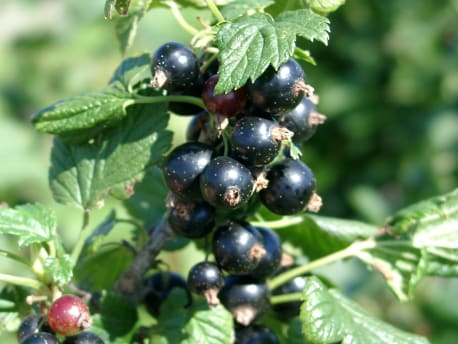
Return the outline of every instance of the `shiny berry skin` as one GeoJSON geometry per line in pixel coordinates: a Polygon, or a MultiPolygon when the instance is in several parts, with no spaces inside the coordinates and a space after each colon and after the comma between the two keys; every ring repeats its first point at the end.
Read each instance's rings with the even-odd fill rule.
{"type": "Polygon", "coordinates": [[[192,239],[204,237],[209,234],[215,225],[215,209],[209,205],[205,203],[189,202],[177,200],[171,209],[168,215],[168,222],[170,226],[177,235],[192,239]]]}
{"type": "Polygon", "coordinates": [[[279,344],[279,340],[272,331],[268,328],[262,325],[254,324],[247,327],[241,326],[236,327],[235,332],[236,340],[235,344],[279,344]]]}
{"type": "Polygon", "coordinates": [[[53,335],[49,333],[45,332],[39,332],[30,335],[23,339],[23,341],[19,343],[22,344],[59,344],[59,342],[57,338],[53,335]]]}
{"type": "Polygon", "coordinates": [[[63,344],[105,344],[105,343],[99,336],[95,334],[90,332],[84,331],[75,336],[68,337],[64,340],[63,344]]]}
{"type": "Polygon", "coordinates": [[[316,184],[312,171],[301,161],[286,158],[281,161],[273,165],[268,172],[266,177],[269,182],[267,188],[260,191],[261,202],[272,212],[281,215],[288,215],[297,213],[305,210],[314,192],[316,184]]]}
{"type": "Polygon", "coordinates": [[[171,191],[183,199],[191,201],[197,201],[202,200],[200,189],[200,175],[210,162],[213,156],[214,152],[210,146],[197,142],[188,142],[176,147],[168,156],[162,169],[165,180],[167,185],[171,191]]]}
{"type": "Polygon", "coordinates": [[[211,160],[203,172],[200,177],[200,187],[202,195],[205,201],[217,208],[229,210],[238,208],[247,203],[253,192],[253,179],[249,169],[234,159],[226,156],[220,156],[211,160]]]}
{"type": "Polygon", "coordinates": [[[215,259],[219,267],[229,273],[238,275],[249,274],[255,269],[259,262],[266,253],[260,233],[252,226],[247,223],[243,223],[230,221],[217,228],[213,236],[212,243],[212,248],[215,259]]]}
{"type": "Polygon", "coordinates": [[[281,141],[292,137],[293,133],[286,128],[282,128],[274,122],[263,118],[252,116],[246,116],[238,120],[234,126],[231,138],[231,143],[232,151],[235,157],[251,165],[258,166],[267,164],[275,158],[280,150],[281,146],[281,141]]]}
{"type": "Polygon", "coordinates": [[[49,310],[48,315],[48,322],[50,327],[55,333],[67,336],[74,336],[92,325],[92,319],[88,308],[84,301],[77,297],[72,295],[64,295],[54,301],[49,310]]]}
{"type": "Polygon", "coordinates": [[[218,75],[216,74],[207,79],[204,85],[202,93],[202,98],[205,105],[209,112],[215,114],[220,115],[226,117],[231,117],[236,115],[240,113],[244,110],[247,100],[246,92],[244,87],[240,88],[241,89],[231,91],[225,94],[215,94],[215,87],[218,81],[218,75]]]}
{"type": "MultiPolygon", "coordinates": [[[[298,276],[291,279],[285,283],[276,288],[272,290],[272,295],[283,295],[293,293],[298,293],[302,292],[306,285],[307,281],[307,276],[298,276]]],[[[300,311],[301,301],[292,301],[290,302],[280,303],[272,306],[273,310],[282,318],[289,318],[293,317],[298,316],[300,311]]],[[[277,274],[287,271],[297,266],[295,265],[280,269],[277,274]]]]}
{"type": "Polygon", "coordinates": [[[282,255],[282,250],[281,241],[278,235],[273,231],[267,228],[263,227],[255,227],[257,231],[261,234],[262,238],[263,245],[265,250],[265,255],[262,256],[258,263],[256,267],[249,275],[258,278],[256,279],[263,280],[272,275],[279,269],[281,261],[282,255]]]}
{"type": "MultiPolygon", "coordinates": [[[[168,110],[179,116],[192,116],[202,111],[202,107],[193,104],[182,102],[169,102],[168,105],[168,110]]],[[[187,96],[200,97],[202,92],[204,81],[200,76],[191,88],[188,89],[181,92],[171,92],[170,95],[180,95],[187,96]]]]}
{"type": "Polygon", "coordinates": [[[185,291],[188,297],[186,307],[190,306],[192,303],[192,298],[185,279],[180,274],[173,272],[167,272],[158,272],[150,276],[145,282],[145,287],[147,291],[143,299],[143,303],[148,311],[152,316],[157,317],[160,315],[160,307],[167,298],[172,290],[175,288],[181,289],[185,291]]]}
{"type": "Polygon", "coordinates": [[[191,291],[197,294],[202,295],[206,298],[207,302],[210,306],[214,306],[219,304],[219,301],[217,297],[218,292],[224,284],[224,279],[223,275],[221,271],[216,264],[209,262],[201,262],[194,265],[190,270],[188,274],[187,283],[191,291]]]}
{"type": "Polygon", "coordinates": [[[294,132],[294,139],[297,141],[305,141],[312,137],[315,133],[319,124],[323,123],[325,117],[322,115],[315,112],[315,105],[309,98],[304,96],[299,104],[292,110],[283,114],[279,119],[279,123],[283,126],[294,132]]]}
{"type": "Polygon", "coordinates": [[[234,317],[236,322],[245,326],[247,326],[253,321],[261,316],[269,309],[270,305],[269,299],[270,293],[265,283],[259,282],[259,281],[248,276],[230,276],[226,278],[224,286],[221,289],[218,295],[219,298],[224,307],[230,311],[234,317]]]}
{"type": "Polygon", "coordinates": [[[43,315],[37,314],[30,314],[25,317],[22,320],[17,332],[17,338],[20,343],[24,338],[25,338],[31,334],[39,332],[42,325],[44,321],[44,319],[43,315]]]}
{"type": "Polygon", "coordinates": [[[306,87],[304,77],[304,73],[299,63],[291,58],[279,67],[277,71],[271,66],[253,83],[246,84],[249,96],[254,107],[269,114],[276,114],[288,111],[294,108],[300,101],[304,95],[306,87]]]}
{"type": "Polygon", "coordinates": [[[199,64],[195,55],[191,49],[182,43],[174,42],[170,42],[164,44],[157,49],[152,57],[151,68],[153,78],[151,83],[153,87],[165,89],[171,92],[182,92],[191,89],[197,81],[199,74],[199,64]]]}
{"type": "Polygon", "coordinates": [[[218,137],[218,133],[215,129],[210,120],[210,116],[207,111],[203,111],[193,116],[187,127],[186,136],[186,141],[196,141],[204,143],[212,146],[216,146],[221,141],[221,137],[218,137]]]}

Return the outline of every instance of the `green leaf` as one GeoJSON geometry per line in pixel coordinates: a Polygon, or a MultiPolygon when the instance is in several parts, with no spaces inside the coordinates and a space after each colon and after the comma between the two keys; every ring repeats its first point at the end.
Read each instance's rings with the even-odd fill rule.
{"type": "Polygon", "coordinates": [[[104,329],[110,334],[110,342],[116,338],[121,337],[131,332],[137,323],[138,317],[135,303],[117,294],[108,292],[103,295],[101,303],[101,322],[104,329]]]}
{"type": "Polygon", "coordinates": [[[125,246],[121,245],[114,245],[108,248],[100,248],[96,253],[87,255],[82,258],[75,267],[75,279],[78,280],[80,285],[89,290],[94,291],[112,288],[115,282],[129,266],[133,259],[132,251],[125,246]]]}
{"type": "Polygon", "coordinates": [[[109,234],[114,227],[116,223],[116,214],[113,209],[107,216],[96,228],[86,239],[84,245],[84,253],[81,255],[84,256],[93,253],[97,251],[107,235],[109,234]]]}
{"type": "Polygon", "coordinates": [[[109,82],[111,84],[118,82],[122,84],[126,90],[130,89],[132,85],[139,81],[144,77],[146,77],[146,73],[150,73],[149,69],[150,67],[151,56],[147,52],[137,56],[127,58],[122,61],[115,71],[109,82]]]}
{"type": "Polygon", "coordinates": [[[288,340],[288,344],[306,344],[304,336],[302,332],[302,324],[300,319],[298,318],[294,318],[289,324],[287,334],[288,340]]]}
{"type": "MultiPolygon", "coordinates": [[[[311,259],[316,259],[338,251],[344,249],[356,240],[366,239],[373,235],[378,228],[358,221],[340,219],[322,216],[302,215],[293,217],[290,219],[297,219],[297,223],[291,226],[287,226],[277,229],[277,232],[283,241],[291,243],[293,246],[301,249],[303,253],[311,259]]],[[[285,223],[288,223],[287,217],[285,223]]]]}
{"type": "Polygon", "coordinates": [[[272,0],[234,0],[227,5],[222,8],[221,12],[226,20],[232,20],[236,18],[251,12],[256,11],[258,12],[269,6],[275,2],[272,0]]]}
{"type": "Polygon", "coordinates": [[[55,212],[40,204],[27,204],[19,206],[15,208],[8,208],[0,207],[0,233],[19,236],[18,241],[19,246],[27,246],[33,243],[41,243],[53,240],[56,235],[57,221],[55,212]]]}
{"type": "Polygon", "coordinates": [[[438,196],[422,201],[398,211],[387,223],[385,227],[396,235],[405,235],[415,240],[415,244],[421,246],[427,243],[433,243],[452,248],[458,248],[458,232],[456,229],[458,218],[458,189],[456,189],[447,194],[438,196]]]}
{"type": "Polygon", "coordinates": [[[309,0],[309,4],[311,9],[318,13],[323,14],[327,14],[336,10],[345,3],[345,0],[309,0]]]}
{"type": "Polygon", "coordinates": [[[399,344],[421,344],[428,343],[427,339],[422,337],[407,333],[396,328],[373,317],[359,306],[335,290],[327,290],[318,278],[311,276],[303,292],[304,301],[301,307],[300,317],[303,323],[302,328],[306,341],[312,343],[332,343],[342,341],[343,344],[390,344],[394,343],[399,344]]]}
{"type": "Polygon", "coordinates": [[[208,309],[203,306],[199,309],[195,309],[192,316],[186,324],[184,329],[188,336],[187,340],[183,341],[183,343],[190,344],[198,343],[207,344],[223,344],[231,342],[232,332],[232,326],[233,322],[231,314],[222,306],[219,306],[213,309],[208,309]]]}
{"type": "Polygon", "coordinates": [[[216,36],[216,43],[220,51],[219,79],[215,91],[223,93],[242,87],[249,79],[254,81],[271,65],[276,69],[288,59],[294,53],[296,37],[298,35],[311,41],[318,40],[327,44],[329,28],[329,20],[307,9],[283,12],[274,20],[268,13],[257,13],[250,16],[241,17],[231,22],[223,24],[216,36]]]}
{"type": "Polygon", "coordinates": [[[147,169],[143,180],[135,185],[134,193],[132,197],[124,202],[124,204],[130,215],[143,221],[146,227],[156,224],[162,219],[163,215],[166,210],[165,199],[169,191],[164,181],[161,170],[156,167],[147,169]]]}
{"type": "Polygon", "coordinates": [[[124,16],[114,18],[114,23],[116,35],[120,44],[120,48],[123,55],[127,49],[131,47],[134,41],[137,31],[138,26],[140,21],[144,16],[147,12],[153,0],[136,0],[132,5],[128,14],[127,15],[127,11],[124,16]]]}
{"type": "Polygon", "coordinates": [[[150,341],[153,343],[169,343],[192,344],[196,343],[207,344],[222,344],[231,343],[233,331],[233,320],[232,316],[222,305],[209,309],[206,303],[202,301],[193,304],[191,307],[185,308],[183,306],[186,302],[187,295],[183,290],[173,289],[167,300],[161,308],[161,314],[158,324],[154,330],[154,334],[150,341]]]}
{"type": "Polygon", "coordinates": [[[44,266],[47,273],[51,273],[53,281],[62,286],[65,285],[71,281],[73,277],[73,262],[71,258],[68,254],[62,252],[55,257],[47,257],[44,262],[44,266]]]}
{"type": "Polygon", "coordinates": [[[454,277],[458,276],[458,190],[426,200],[405,208],[394,215],[383,229],[375,238],[375,247],[361,252],[356,255],[367,264],[381,273],[390,288],[400,300],[407,300],[412,297],[412,293],[422,277],[429,275],[433,276],[454,277]]]}
{"type": "Polygon", "coordinates": [[[54,140],[51,156],[51,166],[49,176],[52,191],[55,200],[60,203],[74,205],[88,210],[96,205],[102,205],[103,197],[109,192],[111,187],[121,183],[127,188],[132,188],[132,184],[136,182],[135,178],[148,166],[157,163],[161,158],[163,153],[169,148],[171,141],[171,133],[165,129],[169,118],[164,104],[149,104],[147,105],[135,105],[128,108],[129,115],[117,126],[104,132],[96,142],[79,145],[71,145],[58,138],[54,140]]]}
{"type": "Polygon", "coordinates": [[[125,92],[120,84],[116,83],[98,92],[90,93],[62,100],[55,103],[39,111],[33,115],[32,121],[36,129],[41,132],[58,135],[70,140],[77,142],[82,142],[95,135],[108,126],[123,118],[127,115],[126,107],[133,103],[132,94],[125,92]]]}

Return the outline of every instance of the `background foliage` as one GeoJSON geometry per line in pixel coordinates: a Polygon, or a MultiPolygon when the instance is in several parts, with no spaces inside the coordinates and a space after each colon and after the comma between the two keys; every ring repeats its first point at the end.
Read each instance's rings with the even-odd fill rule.
{"type": "MultiPolygon", "coordinates": [[[[318,190],[325,202],[320,214],[357,219],[379,224],[393,211],[427,197],[452,190],[458,183],[458,29],[456,22],[458,4],[456,0],[431,1],[419,0],[372,2],[352,0],[330,16],[332,33],[328,48],[316,43],[310,47],[319,67],[304,66],[308,79],[322,99],[318,109],[328,116],[328,120],[303,150],[305,161],[312,166],[318,181],[318,190]]],[[[47,180],[51,137],[35,133],[30,124],[31,113],[59,99],[104,87],[121,59],[113,26],[103,18],[103,2],[3,0],[0,15],[0,106],[0,201],[12,206],[26,202],[52,202],[47,180]]],[[[458,287],[457,280],[426,279],[417,290],[414,303],[398,304],[376,274],[369,274],[363,266],[353,261],[325,269],[322,274],[332,274],[335,281],[368,311],[404,329],[429,336],[433,343],[455,343],[458,337],[458,302],[453,291],[458,287]]],[[[171,40],[189,40],[166,11],[158,8],[152,11],[140,22],[137,36],[127,55],[146,49],[152,51],[163,42],[171,40]]],[[[57,211],[59,229],[70,246],[81,223],[72,209],[52,204],[57,211]]],[[[176,132],[175,142],[182,140],[185,119],[174,117],[169,127],[176,132]]],[[[189,267],[179,254],[168,257],[174,270],[186,271],[189,267]]],[[[0,257],[2,272],[19,269],[16,265],[0,257]]],[[[111,210],[109,206],[94,214],[93,223],[99,222],[111,210]]],[[[195,20],[192,10],[185,13],[191,21],[195,20]]],[[[0,247],[9,246],[8,242],[1,241],[0,247]]],[[[192,254],[191,246],[183,254],[192,254]]]]}

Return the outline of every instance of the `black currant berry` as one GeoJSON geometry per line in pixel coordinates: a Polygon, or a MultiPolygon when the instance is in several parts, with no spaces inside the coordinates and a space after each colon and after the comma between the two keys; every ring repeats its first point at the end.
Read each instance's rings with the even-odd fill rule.
{"type": "Polygon", "coordinates": [[[198,142],[188,142],[176,147],[168,156],[163,167],[163,174],[167,185],[171,191],[183,199],[191,201],[198,201],[202,199],[200,191],[200,184],[199,177],[211,160],[215,151],[209,146],[198,142]]]}
{"type": "Polygon", "coordinates": [[[174,42],[169,42],[159,47],[154,54],[151,63],[152,78],[151,85],[156,88],[162,88],[172,92],[182,92],[191,89],[197,81],[199,74],[199,66],[197,58],[191,49],[182,43],[174,42]]]}
{"type": "Polygon", "coordinates": [[[189,272],[187,280],[188,285],[191,291],[197,294],[202,295],[205,297],[209,306],[215,306],[220,303],[217,295],[219,291],[224,284],[224,278],[222,273],[216,264],[209,262],[200,262],[192,267],[189,272]]]}
{"type": "MultiPolygon", "coordinates": [[[[298,293],[302,292],[306,285],[307,277],[308,275],[304,276],[298,276],[291,279],[285,283],[276,288],[272,290],[272,295],[283,295],[293,293],[298,293]]],[[[272,306],[273,310],[282,318],[289,318],[293,317],[298,316],[300,311],[301,301],[290,301],[292,302],[279,303],[272,306]]],[[[283,273],[297,266],[293,265],[286,268],[280,269],[277,274],[283,273]]]]}
{"type": "Polygon", "coordinates": [[[257,231],[261,234],[262,238],[263,245],[266,253],[261,258],[255,269],[249,275],[258,278],[256,279],[262,280],[272,275],[277,271],[280,266],[281,261],[282,257],[282,250],[281,241],[278,235],[273,231],[267,228],[261,227],[255,227],[257,231]]]}
{"type": "Polygon", "coordinates": [[[91,332],[84,331],[79,334],[75,336],[68,337],[64,340],[63,344],[105,344],[103,340],[97,335],[91,332]]]}
{"type": "Polygon", "coordinates": [[[200,187],[202,195],[205,201],[217,208],[230,210],[238,208],[247,203],[253,192],[253,179],[249,169],[234,159],[226,156],[220,156],[211,160],[203,172],[200,177],[200,187]]]}
{"type": "Polygon", "coordinates": [[[262,258],[266,253],[260,233],[252,226],[247,223],[242,223],[230,221],[217,228],[213,236],[212,243],[213,254],[219,267],[232,274],[250,274],[256,267],[262,258]]]}
{"type": "Polygon", "coordinates": [[[17,338],[19,342],[26,337],[38,331],[39,328],[43,320],[43,316],[38,314],[30,314],[25,317],[21,322],[17,332],[17,338]]]}
{"type": "Polygon", "coordinates": [[[44,320],[44,319],[43,315],[37,314],[31,314],[24,317],[24,318],[21,322],[17,332],[17,338],[20,343],[24,338],[25,338],[31,334],[39,332],[44,320]]]}
{"type": "Polygon", "coordinates": [[[300,101],[304,94],[308,93],[310,87],[305,84],[304,73],[299,63],[291,58],[283,64],[276,71],[273,67],[269,67],[254,83],[247,84],[248,92],[254,107],[269,114],[276,114],[288,111],[294,108],[300,101]]]}
{"type": "Polygon", "coordinates": [[[203,102],[210,113],[219,115],[225,117],[230,117],[234,116],[243,111],[245,107],[247,100],[246,92],[244,87],[230,92],[225,94],[215,94],[215,87],[218,81],[218,76],[219,75],[215,74],[208,79],[205,83],[203,88],[202,95],[203,102]]]}
{"type": "Polygon", "coordinates": [[[268,328],[262,325],[254,324],[247,327],[243,326],[237,326],[235,330],[235,334],[236,338],[235,344],[279,344],[279,340],[272,331],[268,328]]]}
{"type": "Polygon", "coordinates": [[[189,123],[186,133],[186,141],[196,141],[204,143],[213,146],[217,145],[221,140],[218,136],[217,130],[211,125],[210,116],[207,111],[203,111],[194,116],[189,123]]]}
{"type": "Polygon", "coordinates": [[[281,161],[273,165],[267,174],[268,187],[260,191],[260,197],[263,204],[271,211],[276,214],[285,215],[294,214],[302,211],[306,209],[317,211],[321,205],[319,197],[314,192],[316,184],[312,171],[301,161],[286,158],[281,161]]]}
{"type": "Polygon", "coordinates": [[[215,209],[206,203],[186,202],[188,201],[175,200],[168,215],[168,222],[170,226],[176,234],[191,239],[204,237],[209,234],[215,225],[215,209]]]}
{"type": "Polygon", "coordinates": [[[321,124],[325,121],[326,117],[315,111],[315,105],[310,98],[304,96],[299,104],[292,110],[283,114],[279,119],[279,123],[294,132],[294,139],[303,141],[307,140],[313,136],[319,124],[321,124]]]}
{"type": "MultiPolygon", "coordinates": [[[[196,105],[184,102],[170,102],[168,105],[168,110],[172,112],[177,115],[184,116],[192,116],[202,111],[201,107],[196,105]]],[[[171,92],[170,95],[179,95],[186,96],[201,97],[202,92],[204,83],[203,79],[199,77],[196,81],[193,86],[186,90],[181,92],[171,92]]]]}
{"type": "Polygon", "coordinates": [[[255,166],[265,165],[273,160],[277,155],[281,147],[281,141],[290,139],[294,134],[287,129],[281,127],[274,122],[263,118],[252,116],[246,116],[238,120],[235,125],[231,137],[232,151],[236,158],[255,166]]]}
{"type": "Polygon", "coordinates": [[[59,342],[57,338],[53,335],[49,333],[45,332],[37,332],[39,333],[34,333],[30,335],[23,339],[23,341],[19,343],[21,344],[59,344],[59,342]]]}
{"type": "Polygon", "coordinates": [[[187,295],[187,303],[185,307],[191,306],[192,298],[185,279],[180,274],[173,272],[158,272],[149,277],[146,281],[145,286],[146,292],[143,301],[146,308],[151,315],[155,317],[158,317],[160,313],[160,306],[167,298],[172,290],[175,288],[181,289],[185,291],[187,295]]]}
{"type": "Polygon", "coordinates": [[[266,312],[270,308],[269,298],[270,294],[266,284],[262,283],[255,279],[245,276],[229,276],[225,281],[225,283],[218,295],[221,302],[233,315],[237,323],[247,326],[266,312]]]}

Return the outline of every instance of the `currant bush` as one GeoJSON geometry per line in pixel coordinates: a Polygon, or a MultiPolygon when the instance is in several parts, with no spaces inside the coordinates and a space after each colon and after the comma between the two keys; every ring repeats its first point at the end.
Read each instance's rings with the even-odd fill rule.
{"type": "Polygon", "coordinates": [[[456,192],[394,215],[381,227],[307,214],[319,211],[323,201],[318,194],[320,185],[304,152],[314,142],[310,140],[327,118],[317,111],[318,97],[306,78],[307,62],[315,63],[306,45],[313,41],[328,42],[329,20],[325,15],[345,1],[254,1],[148,1],[106,0],[105,16],[116,21],[116,32],[127,49],[148,10],[169,9],[181,28],[193,36],[188,42],[164,42],[155,50],[123,59],[105,89],[60,101],[37,112],[31,120],[38,130],[55,135],[52,147],[49,180],[55,201],[80,208],[83,217],[81,234],[70,253],[59,237],[56,215],[42,204],[31,204],[12,208],[0,203],[0,233],[18,237],[20,249],[29,249],[27,259],[1,249],[0,255],[24,264],[35,278],[0,274],[0,280],[17,284],[19,289],[1,291],[0,301],[23,318],[16,333],[19,344],[51,343],[78,344],[129,343],[242,343],[369,343],[424,344],[422,338],[399,331],[375,319],[309,271],[341,259],[355,257],[381,273],[399,299],[408,300],[420,275],[451,276],[456,273],[456,240],[450,228],[456,225],[456,192]],[[91,230],[94,211],[121,201],[103,221],[91,230]],[[181,13],[189,7],[199,13],[194,23],[181,13]],[[177,126],[186,131],[185,142],[172,135],[177,126]],[[120,224],[129,230],[117,231],[120,224]]]}

